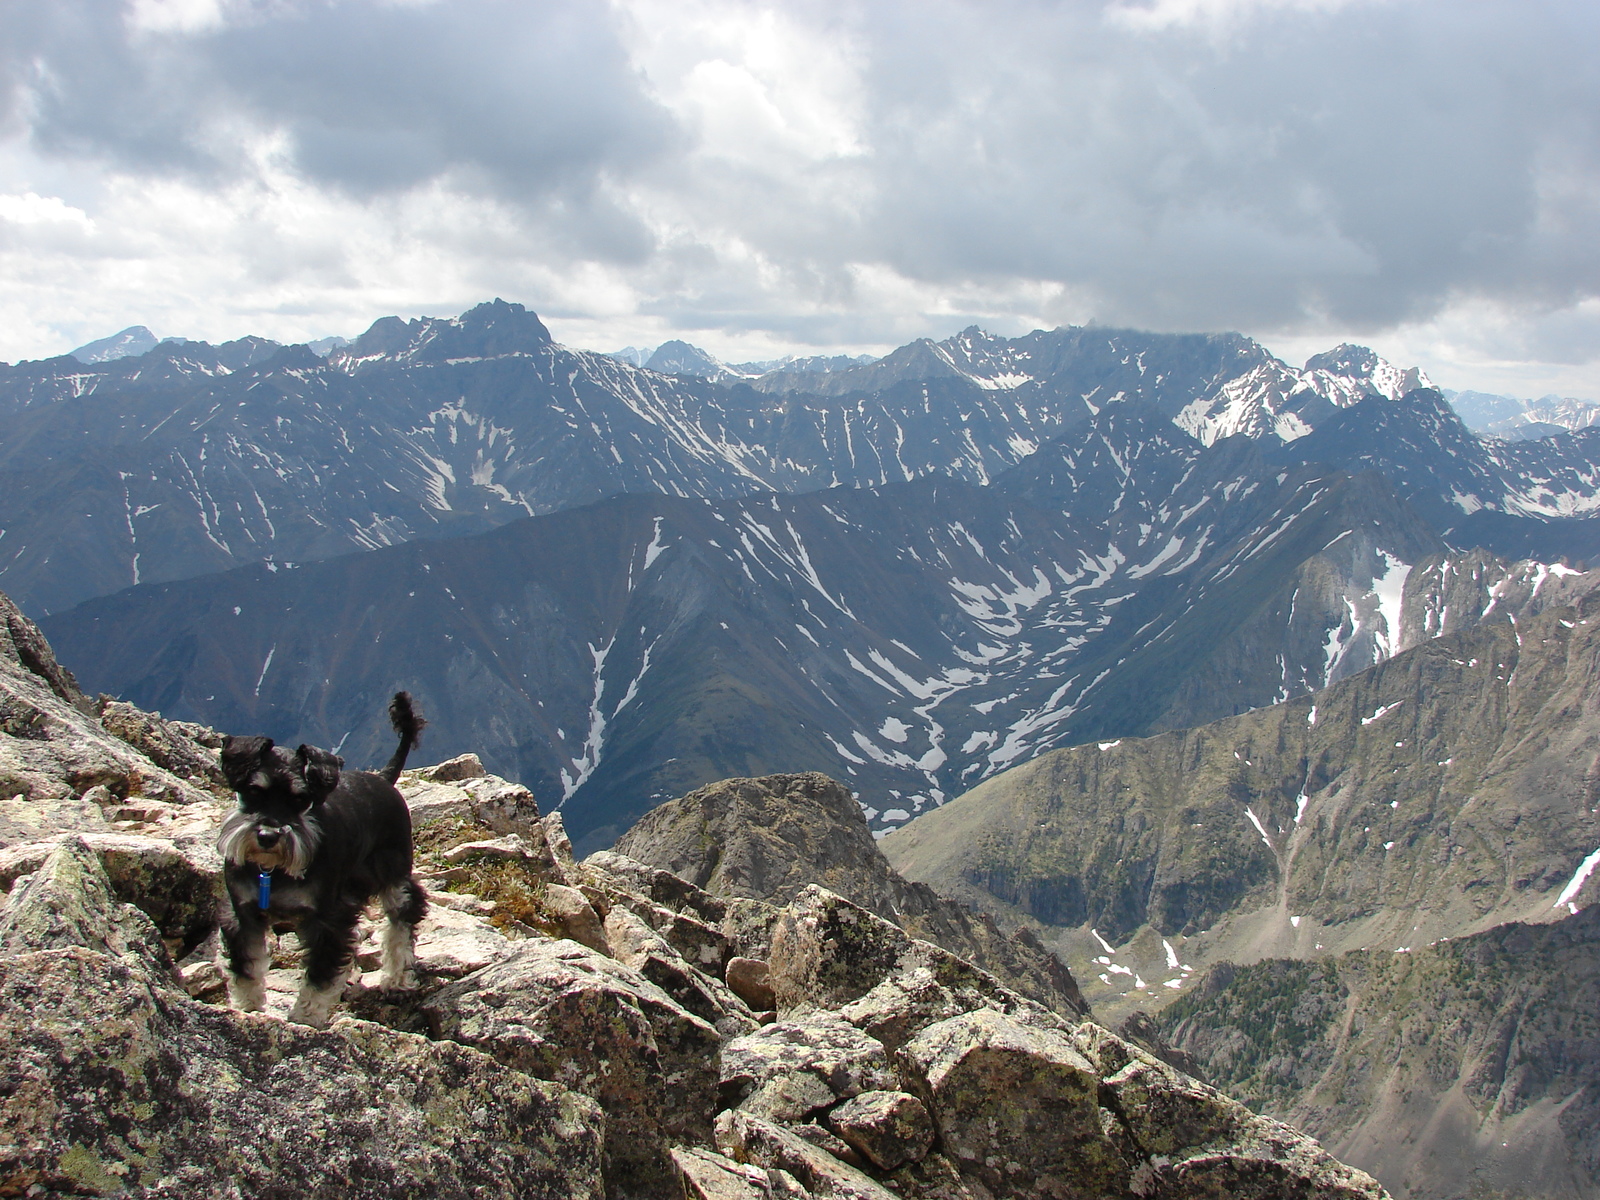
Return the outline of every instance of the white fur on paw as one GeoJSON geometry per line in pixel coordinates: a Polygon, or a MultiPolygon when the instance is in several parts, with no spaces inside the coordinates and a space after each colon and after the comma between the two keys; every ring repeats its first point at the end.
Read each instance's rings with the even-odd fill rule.
{"type": "Polygon", "coordinates": [[[244,978],[228,975],[228,988],[231,1006],[238,1011],[250,1012],[259,1011],[265,1006],[266,988],[264,980],[257,978],[244,978]]]}
{"type": "Polygon", "coordinates": [[[319,1029],[324,1028],[330,1023],[332,1012],[344,990],[345,981],[341,979],[326,989],[317,989],[305,984],[301,989],[292,1008],[286,1016],[289,1021],[319,1029]]]}
{"type": "Polygon", "coordinates": [[[415,961],[415,928],[391,919],[383,932],[380,985],[384,988],[398,989],[410,986],[412,971],[415,961]]]}

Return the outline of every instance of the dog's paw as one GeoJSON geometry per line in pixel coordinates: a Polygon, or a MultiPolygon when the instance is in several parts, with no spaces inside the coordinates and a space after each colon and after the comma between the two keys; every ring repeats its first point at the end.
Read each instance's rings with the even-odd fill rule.
{"type": "Polygon", "coordinates": [[[265,1007],[266,987],[263,980],[230,976],[228,980],[229,1005],[236,1010],[243,1012],[259,1012],[265,1007]]]}
{"type": "Polygon", "coordinates": [[[318,989],[308,986],[302,988],[287,1016],[288,1021],[320,1029],[326,1028],[331,1022],[332,1013],[344,990],[344,980],[327,989],[318,989]]]}

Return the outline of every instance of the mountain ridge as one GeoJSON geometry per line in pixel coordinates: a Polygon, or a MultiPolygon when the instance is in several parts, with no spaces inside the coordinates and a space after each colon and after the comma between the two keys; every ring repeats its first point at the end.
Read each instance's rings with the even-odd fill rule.
{"type": "MultiPolygon", "coordinates": [[[[876,485],[936,474],[986,483],[1051,439],[1086,423],[1106,402],[1147,399],[1172,418],[1233,381],[1229,412],[1260,436],[1276,436],[1266,415],[1252,424],[1239,414],[1286,402],[1228,374],[1278,361],[1239,335],[1132,335],[1068,329],[1008,340],[972,331],[930,351],[914,343],[894,364],[787,372],[807,388],[767,389],[643,370],[612,357],[557,346],[536,314],[498,299],[454,318],[382,318],[352,343],[327,354],[250,337],[222,345],[166,342],[139,356],[88,365],[71,358],[0,366],[0,408],[13,418],[0,440],[0,506],[12,551],[0,565],[0,583],[28,610],[42,615],[137,582],[181,579],[250,561],[315,559],[420,538],[479,531],[516,518],[642,491],[718,499],[756,492],[876,485]],[[821,394],[855,371],[879,371],[886,385],[870,396],[821,394]],[[1044,380],[1019,381],[1024,354],[1044,380]]],[[[1349,399],[1372,389],[1354,376],[1339,386],[1349,399]]]]}

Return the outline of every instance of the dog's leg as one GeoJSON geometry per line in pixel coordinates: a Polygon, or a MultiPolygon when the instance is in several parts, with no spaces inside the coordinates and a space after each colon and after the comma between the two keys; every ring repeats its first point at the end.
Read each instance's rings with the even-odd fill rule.
{"type": "Polygon", "coordinates": [[[265,1006],[266,976],[270,961],[267,946],[267,924],[263,914],[252,904],[247,906],[232,905],[225,914],[220,929],[227,962],[230,1005],[240,1011],[259,1011],[265,1006]]]}
{"type": "Polygon", "coordinates": [[[387,918],[382,944],[382,964],[381,987],[397,989],[410,986],[415,962],[416,928],[427,911],[426,893],[413,877],[388,888],[381,894],[380,901],[387,918]]]}
{"type": "Polygon", "coordinates": [[[297,931],[305,952],[305,977],[300,991],[288,1015],[288,1020],[318,1028],[326,1027],[347,983],[355,946],[360,907],[340,902],[329,912],[319,912],[302,920],[297,931]]]}

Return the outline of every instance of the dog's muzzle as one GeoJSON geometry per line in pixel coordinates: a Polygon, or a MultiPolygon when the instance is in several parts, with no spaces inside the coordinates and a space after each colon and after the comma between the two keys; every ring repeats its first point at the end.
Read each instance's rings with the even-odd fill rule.
{"type": "Polygon", "coordinates": [[[313,858],[320,838],[320,831],[314,819],[306,814],[297,823],[282,824],[272,821],[261,821],[258,814],[236,812],[225,820],[218,839],[218,850],[228,860],[241,867],[250,866],[266,870],[280,869],[295,877],[302,876],[313,858]]]}
{"type": "Polygon", "coordinates": [[[262,850],[270,850],[277,846],[283,838],[286,831],[280,826],[264,826],[258,826],[255,835],[255,841],[262,850]]]}

